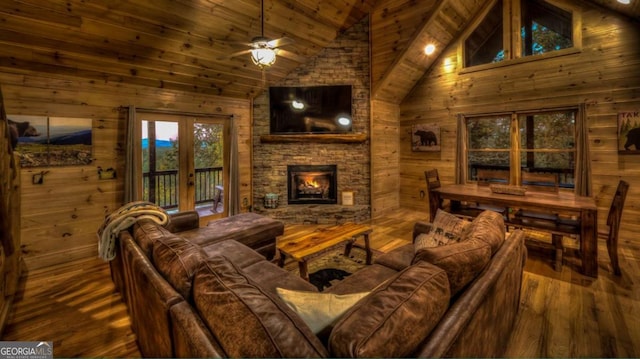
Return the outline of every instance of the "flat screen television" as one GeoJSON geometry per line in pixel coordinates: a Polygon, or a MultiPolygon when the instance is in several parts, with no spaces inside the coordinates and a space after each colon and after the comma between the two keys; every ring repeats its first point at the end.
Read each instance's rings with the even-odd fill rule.
{"type": "Polygon", "coordinates": [[[329,86],[281,87],[269,87],[270,115],[270,134],[278,134],[321,133],[347,133],[352,132],[352,85],[333,85],[329,86]]]}

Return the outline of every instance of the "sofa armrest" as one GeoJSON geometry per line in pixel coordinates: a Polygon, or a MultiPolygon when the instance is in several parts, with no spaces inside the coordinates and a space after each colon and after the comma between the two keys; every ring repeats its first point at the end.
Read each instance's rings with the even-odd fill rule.
{"type": "Polygon", "coordinates": [[[516,230],[503,244],[499,251],[494,255],[490,263],[474,282],[470,284],[452,304],[439,323],[425,340],[423,347],[414,354],[418,357],[502,357],[519,311],[521,284],[527,253],[524,243],[524,231],[516,230]]]}
{"type": "Polygon", "coordinates": [[[414,224],[413,236],[412,237],[412,242],[415,242],[416,237],[420,234],[425,234],[427,233],[431,230],[432,224],[428,222],[425,222],[419,221],[414,224]]]}
{"type": "Polygon", "coordinates": [[[199,228],[200,224],[200,219],[197,211],[183,211],[185,212],[180,212],[169,215],[169,223],[166,228],[173,233],[182,232],[188,230],[199,228]]]}

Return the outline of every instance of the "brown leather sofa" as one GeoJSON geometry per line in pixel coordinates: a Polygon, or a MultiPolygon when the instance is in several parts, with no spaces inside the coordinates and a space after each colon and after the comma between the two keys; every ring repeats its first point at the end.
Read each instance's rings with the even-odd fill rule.
{"type": "MultiPolygon", "coordinates": [[[[317,293],[316,287],[279,267],[237,240],[226,240],[200,245],[150,222],[142,221],[120,235],[120,257],[123,270],[124,298],[127,303],[142,354],[147,357],[427,357],[493,357],[502,355],[519,308],[520,288],[526,252],[523,232],[515,231],[505,239],[502,216],[480,216],[471,231],[470,244],[445,246],[415,255],[413,245],[407,245],[377,258],[375,263],[357,272],[327,290],[336,295],[370,291],[326,331],[315,335],[300,316],[279,297],[275,288],[317,293]],[[475,264],[482,255],[487,259],[481,266],[475,264]]],[[[413,236],[431,229],[428,223],[416,223],[413,236]]]]}

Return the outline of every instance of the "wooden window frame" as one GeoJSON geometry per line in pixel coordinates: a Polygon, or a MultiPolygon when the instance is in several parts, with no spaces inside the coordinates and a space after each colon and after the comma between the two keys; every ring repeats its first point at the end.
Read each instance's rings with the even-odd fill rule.
{"type": "Polygon", "coordinates": [[[522,56],[522,40],[520,35],[521,21],[521,17],[520,0],[494,0],[487,3],[481,13],[463,34],[459,43],[457,55],[459,64],[461,64],[459,72],[461,74],[513,65],[526,62],[536,61],[579,53],[582,51],[582,14],[580,8],[562,1],[554,0],[541,0],[572,14],[572,27],[573,46],[569,48],[548,52],[543,54],[529,55],[522,56]],[[493,7],[497,1],[503,1],[503,34],[504,60],[499,62],[477,65],[469,67],[465,67],[465,43],[468,38],[482,22],[487,14],[493,7]]]}
{"type": "MultiPolygon", "coordinates": [[[[462,114],[463,119],[462,124],[463,128],[458,130],[463,131],[463,146],[464,156],[462,156],[463,163],[461,164],[465,183],[476,183],[469,179],[468,158],[470,137],[468,131],[468,119],[480,117],[499,116],[510,116],[510,142],[509,171],[510,173],[509,184],[521,184],[521,144],[519,130],[519,116],[524,115],[533,115],[543,113],[548,113],[568,111],[575,111],[575,117],[577,122],[579,107],[561,107],[556,108],[531,110],[517,110],[494,113],[474,114],[462,114]]],[[[506,150],[492,149],[474,149],[475,152],[503,152],[506,150]]],[[[578,126],[575,126],[574,133],[574,144],[573,153],[577,151],[576,147],[578,134],[577,131],[578,126]]],[[[542,149],[534,152],[568,152],[569,150],[542,149]]],[[[574,180],[576,176],[574,167],[574,180]]],[[[574,192],[574,187],[569,190],[574,192]]]]}

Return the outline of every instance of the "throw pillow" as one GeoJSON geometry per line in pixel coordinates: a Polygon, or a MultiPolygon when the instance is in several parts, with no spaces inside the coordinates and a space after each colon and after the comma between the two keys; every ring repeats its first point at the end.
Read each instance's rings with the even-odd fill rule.
{"type": "Polygon", "coordinates": [[[414,244],[414,248],[416,253],[425,248],[430,248],[448,244],[458,242],[465,229],[469,226],[470,222],[462,219],[442,210],[438,209],[430,231],[426,234],[421,234],[417,236],[414,244]]]}
{"type": "Polygon", "coordinates": [[[368,292],[341,295],[329,293],[307,292],[290,290],[282,288],[276,288],[277,293],[288,306],[299,315],[315,334],[318,334],[331,325],[362,298],[369,294],[368,292]]]}
{"type": "Polygon", "coordinates": [[[455,243],[449,245],[432,248],[425,248],[415,255],[412,265],[420,261],[425,261],[435,265],[445,270],[449,281],[451,294],[452,297],[462,290],[465,286],[478,276],[490,261],[491,257],[491,246],[485,242],[476,239],[474,240],[466,241],[455,243]]]}
{"type": "Polygon", "coordinates": [[[461,237],[460,241],[474,240],[475,239],[485,242],[491,246],[491,255],[495,254],[502,245],[505,238],[505,225],[503,216],[501,214],[494,211],[486,210],[477,216],[465,230],[461,237]]]}

